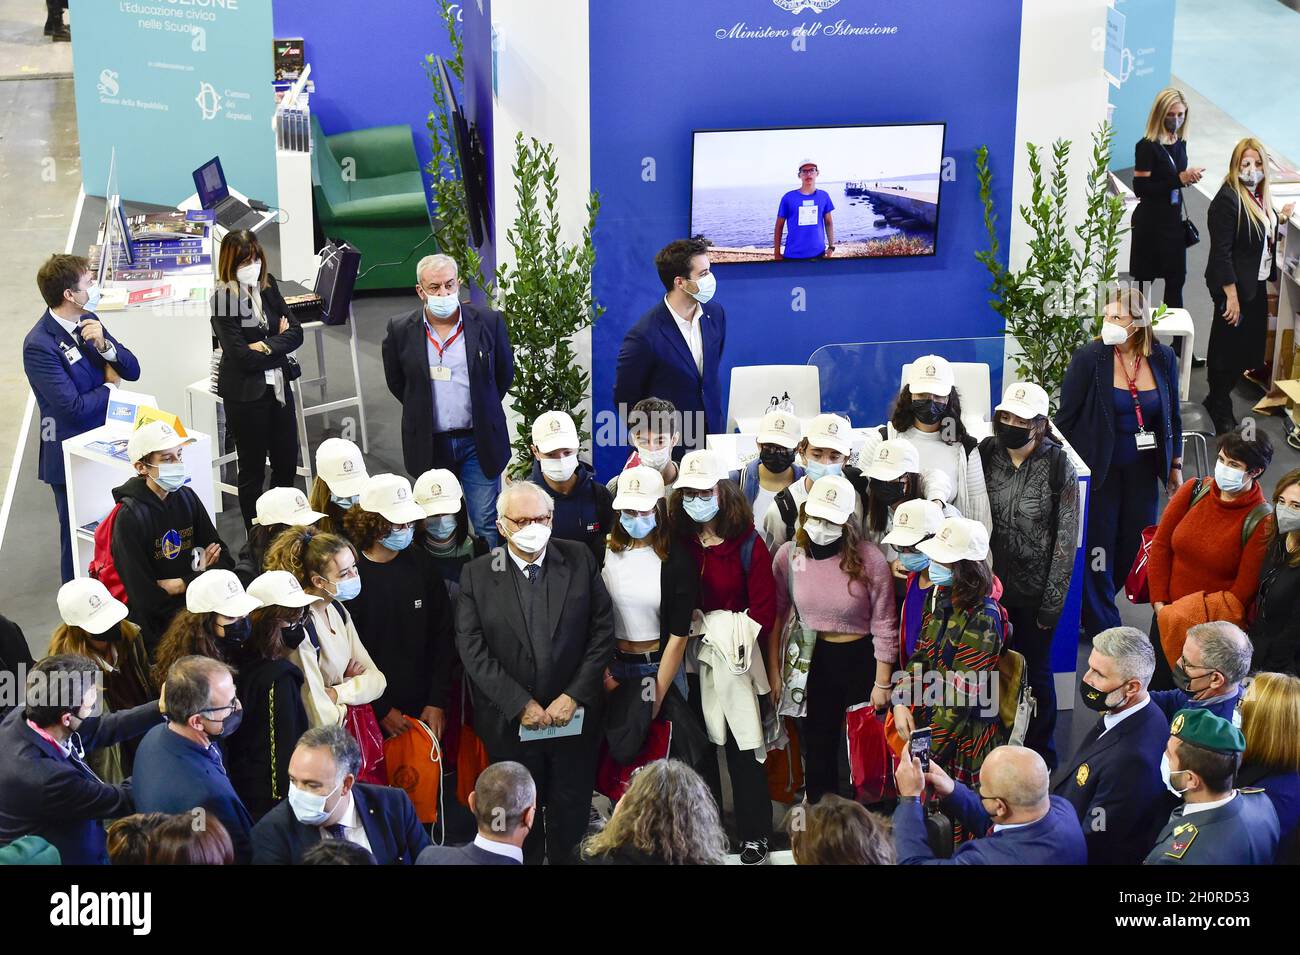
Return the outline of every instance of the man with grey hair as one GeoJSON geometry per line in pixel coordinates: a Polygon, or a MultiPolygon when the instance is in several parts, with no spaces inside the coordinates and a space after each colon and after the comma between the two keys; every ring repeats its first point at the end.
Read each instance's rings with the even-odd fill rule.
{"type": "Polygon", "coordinates": [[[310,729],[301,736],[290,759],[288,797],[253,826],[253,864],[300,864],[305,851],[327,839],[343,840],[370,851],[379,865],[411,865],[430,840],[418,819],[410,798],[403,789],[356,782],[362,760],[359,744],[342,725],[324,725],[310,729]]]}
{"type": "Polygon", "coordinates": [[[416,292],[421,301],[420,309],[390,319],[381,349],[387,386],[402,407],[401,428],[404,466],[413,480],[434,467],[453,471],[464,489],[468,516],[476,533],[494,547],[500,542],[494,526],[494,500],[499,488],[499,477],[509,460],[510,444],[502,403],[514,379],[514,359],[506,324],[500,311],[462,301],[457,262],[449,256],[439,254],[423,257],[416,267],[416,292]]]}
{"type": "Polygon", "coordinates": [[[1240,718],[1237,706],[1243,691],[1241,683],[1249,672],[1253,655],[1253,645],[1249,638],[1240,628],[1228,621],[1212,621],[1191,627],[1188,631],[1180,659],[1174,664],[1172,676],[1177,689],[1151,692],[1151,698],[1171,722],[1177,710],[1189,708],[1203,708],[1240,726],[1240,718]]]}
{"type": "Polygon", "coordinates": [[[542,824],[531,829],[524,847],[528,863],[540,863],[545,854],[553,865],[570,862],[588,823],[602,723],[605,669],[613,658],[613,609],[593,554],[585,544],[551,538],[552,497],[530,481],[508,485],[498,500],[498,526],[509,547],[471,560],[462,570],[457,608],[457,646],[473,691],[475,728],[493,762],[515,760],[526,767],[536,782],[542,824]]]}
{"type": "Polygon", "coordinates": [[[1052,791],[1074,805],[1088,848],[1089,864],[1139,864],[1149,848],[1150,839],[1168,811],[1162,798],[1164,787],[1160,766],[1169,732],[1169,721],[1153,702],[1147,688],[1155,668],[1155,651],[1147,635],[1134,627],[1116,627],[1095,635],[1087,669],[1079,684],[1083,705],[1102,714],[1081,742],[1072,760],[1063,762],[1064,771],[1052,791]]]}
{"type": "Polygon", "coordinates": [[[536,787],[528,769],[518,762],[505,761],[489,765],[478,777],[474,790],[469,797],[469,806],[477,821],[478,832],[473,842],[462,846],[431,846],[422,851],[416,865],[514,865],[523,863],[523,845],[535,822],[537,797],[536,787]]]}

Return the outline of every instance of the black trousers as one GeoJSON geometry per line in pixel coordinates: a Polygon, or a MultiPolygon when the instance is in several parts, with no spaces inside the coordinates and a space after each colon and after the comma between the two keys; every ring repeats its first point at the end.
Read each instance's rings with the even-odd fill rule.
{"type": "Polygon", "coordinates": [[[585,834],[590,820],[590,810],[596,777],[601,721],[592,721],[589,712],[584,732],[578,736],[509,745],[489,750],[489,757],[493,763],[511,759],[524,765],[532,776],[537,790],[538,808],[536,820],[523,846],[525,865],[541,865],[545,858],[552,866],[576,863],[577,849],[585,834]]]}
{"type": "MultiPolygon", "coordinates": [[[[742,842],[770,839],[772,833],[772,809],[764,765],[755,759],[753,751],[740,751],[733,735],[728,729],[724,750],[731,781],[738,839],[742,842]]],[[[700,772],[713,795],[721,817],[723,804],[720,768],[712,754],[703,760],[700,772]]],[[[697,674],[689,674],[690,703],[703,727],[704,722],[699,679],[697,674]]]]}
{"type": "Polygon", "coordinates": [[[1238,284],[1241,319],[1237,326],[1230,326],[1223,317],[1227,299],[1222,289],[1209,289],[1215,307],[1207,351],[1207,379],[1209,390],[1204,403],[1219,428],[1234,420],[1231,392],[1244,372],[1259,366],[1268,359],[1264,354],[1268,326],[1266,282],[1252,279],[1255,284],[1254,295],[1247,301],[1245,283],[1238,284]]]}
{"type": "Polygon", "coordinates": [[[246,527],[250,527],[256,513],[255,504],[265,489],[266,462],[269,455],[272,470],[271,485],[275,487],[288,487],[294,484],[298,453],[296,422],[292,394],[286,382],[286,403],[282,406],[276,401],[273,387],[268,385],[262,396],[252,401],[224,400],[227,436],[236,446],[238,473],[237,482],[239,503],[246,527]]]}
{"type": "Polygon", "coordinates": [[[1031,688],[1037,707],[1028,727],[1024,745],[1042,756],[1050,772],[1055,770],[1058,762],[1054,744],[1054,734],[1057,717],[1057,702],[1051,658],[1053,632],[1037,626],[1037,607],[1029,606],[1015,607],[1004,603],[1013,629],[1012,646],[1025,657],[1031,688]]]}
{"type": "Polygon", "coordinates": [[[807,801],[813,805],[826,793],[839,794],[839,756],[846,748],[843,728],[846,710],[851,706],[869,700],[875,672],[873,644],[869,637],[847,643],[833,643],[820,639],[815,646],[807,680],[807,709],[802,725],[802,748],[805,766],[805,785],[807,801]]]}
{"type": "MultiPolygon", "coordinates": [[[[1158,277],[1164,281],[1164,285],[1161,301],[1170,308],[1183,308],[1183,288],[1185,283],[1186,275],[1185,271],[1158,277]]],[[[1141,279],[1140,283],[1144,294],[1150,302],[1155,303],[1154,288],[1155,279],[1141,279]]]]}
{"type": "Polygon", "coordinates": [[[1171,667],[1165,655],[1158,626],[1158,614],[1153,613],[1151,624],[1149,630],[1149,638],[1153,646],[1155,658],[1155,668],[1148,689],[1152,691],[1175,689],[1171,667]]]}
{"type": "Polygon", "coordinates": [[[67,0],[46,0],[47,18],[44,29],[45,33],[49,34],[64,28],[62,13],[68,6],[67,0]]]}

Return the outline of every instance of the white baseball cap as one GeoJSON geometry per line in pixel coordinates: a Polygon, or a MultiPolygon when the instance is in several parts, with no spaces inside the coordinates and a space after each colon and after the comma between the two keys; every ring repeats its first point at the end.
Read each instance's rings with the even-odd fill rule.
{"type": "Polygon", "coordinates": [[[132,433],[128,439],[127,452],[130,463],[135,463],[155,452],[169,450],[195,442],[193,437],[181,437],[167,422],[156,420],[147,423],[132,433]]]}
{"type": "Polygon", "coordinates": [[[547,453],[560,449],[577,449],[581,447],[576,427],[570,415],[562,411],[548,411],[539,416],[532,425],[532,442],[541,453],[547,453]]]}
{"type": "Polygon", "coordinates": [[[808,158],[804,158],[800,163],[798,168],[800,172],[804,167],[811,165],[817,167],[818,165],[814,159],[808,158]]]}
{"type": "Polygon", "coordinates": [[[278,606],[292,608],[305,607],[321,598],[305,592],[296,577],[291,572],[280,570],[272,570],[264,573],[252,580],[247,589],[247,593],[261,602],[263,606],[278,606]]]}
{"type": "Polygon", "coordinates": [[[914,445],[905,439],[898,438],[879,442],[865,471],[867,477],[882,481],[890,482],[898,480],[905,473],[919,473],[920,469],[919,453],[914,445]]]}
{"type": "Polygon", "coordinates": [[[912,395],[927,393],[943,397],[949,395],[954,385],[954,376],[951,366],[947,360],[938,355],[927,355],[917,359],[908,367],[907,384],[912,395]]]}
{"type": "Polygon", "coordinates": [[[57,594],[57,603],[61,618],[66,625],[79,628],[91,634],[101,634],[126,618],[128,614],[127,606],[112,596],[103,583],[96,579],[87,577],[74,579],[62,585],[57,594]]]}
{"type": "Polygon", "coordinates": [[[307,498],[302,491],[294,487],[277,487],[264,492],[256,501],[256,515],[251,522],[255,525],[267,526],[280,525],[311,525],[327,516],[310,508],[307,498]]]}
{"type": "Polygon", "coordinates": [[[424,508],[415,502],[410,483],[404,477],[393,474],[380,474],[369,478],[361,489],[359,503],[362,510],[380,514],[393,524],[404,524],[420,520],[427,516],[424,508]]]}
{"type": "Polygon", "coordinates": [[[459,481],[454,473],[445,469],[433,469],[420,474],[413,487],[413,500],[422,508],[428,517],[458,513],[461,508],[462,489],[459,481]]]}
{"type": "Polygon", "coordinates": [[[331,492],[339,497],[351,497],[357,495],[368,478],[368,473],[360,450],[354,442],[340,438],[328,438],[319,445],[316,452],[316,470],[331,492]]]}
{"type": "Polygon", "coordinates": [[[847,456],[851,453],[851,437],[853,430],[850,422],[844,417],[829,413],[816,415],[810,423],[806,435],[809,447],[829,448],[847,456]]]}
{"type": "Polygon", "coordinates": [[[617,492],[612,503],[615,510],[651,511],[664,495],[664,485],[661,473],[656,469],[645,466],[637,466],[623,471],[617,478],[617,492]]]}
{"type": "Polygon", "coordinates": [[[678,476],[674,487],[702,490],[710,490],[725,476],[714,453],[707,449],[699,449],[687,453],[680,462],[678,476]]]}
{"type": "Polygon", "coordinates": [[[262,605],[262,601],[248,594],[234,573],[223,569],[213,569],[200,574],[186,587],[186,607],[192,613],[216,613],[226,617],[239,618],[245,616],[262,605]]]}
{"type": "Polygon", "coordinates": [[[961,560],[985,560],[989,551],[989,534],[980,522],[965,518],[951,517],[943,520],[933,537],[918,544],[917,548],[933,560],[947,566],[961,560]]]}
{"type": "Polygon", "coordinates": [[[766,413],[760,421],[756,438],[756,444],[776,444],[789,449],[796,447],[801,437],[801,425],[798,418],[782,410],[774,410],[766,413]]]}
{"type": "Polygon", "coordinates": [[[846,479],[837,475],[828,475],[820,478],[814,482],[804,506],[807,515],[823,519],[838,525],[843,525],[854,512],[856,500],[856,493],[851,483],[846,479]]]}
{"type": "Polygon", "coordinates": [[[952,479],[947,472],[941,469],[929,469],[922,472],[921,486],[923,498],[932,501],[940,501],[946,504],[951,504],[955,499],[955,488],[952,479]]]}
{"type": "Polygon", "coordinates": [[[926,538],[934,535],[939,529],[944,519],[941,506],[932,499],[913,499],[900,504],[893,512],[891,531],[883,537],[882,542],[897,547],[913,547],[926,538]]]}
{"type": "Polygon", "coordinates": [[[1049,396],[1041,386],[1032,382],[1018,382],[1008,386],[1004,393],[1003,400],[995,407],[994,412],[1007,411],[1023,419],[1030,420],[1039,416],[1047,416],[1049,412],[1049,396]]]}

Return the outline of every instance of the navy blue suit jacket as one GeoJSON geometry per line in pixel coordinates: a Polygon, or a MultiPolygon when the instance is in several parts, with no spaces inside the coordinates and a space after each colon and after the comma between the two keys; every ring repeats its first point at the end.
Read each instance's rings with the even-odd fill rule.
{"type": "MultiPolygon", "coordinates": [[[[420,824],[410,798],[403,789],[356,783],[351,791],[375,859],[379,865],[411,865],[430,842],[424,827],[420,824]]],[[[300,863],[304,852],[322,840],[320,827],[306,825],[298,821],[286,799],[259,820],[252,830],[253,863],[267,865],[295,865],[300,863]]]]}
{"type": "Polygon", "coordinates": [[[1173,716],[1178,710],[1188,708],[1203,708],[1225,720],[1232,721],[1242,691],[1240,687],[1233,695],[1213,701],[1199,701],[1192,699],[1185,691],[1174,689],[1150,692],[1151,701],[1163,711],[1168,721],[1172,722],[1173,716]]]}
{"type": "Polygon", "coordinates": [[[726,338],[726,315],[721,305],[712,301],[702,306],[701,331],[703,346],[703,375],[699,373],[689,347],[662,298],[625,335],[618,355],[614,394],[615,405],[624,418],[638,401],[648,397],[669,400],[683,416],[683,446],[687,450],[705,447],[705,434],[723,432],[725,425],[723,414],[719,368],[726,338]],[[689,414],[702,414],[704,431],[699,431],[699,426],[685,424],[689,414]]]}
{"type": "Polygon", "coordinates": [[[1052,792],[1073,805],[1087,843],[1089,864],[1140,864],[1149,850],[1152,837],[1169,812],[1160,766],[1169,736],[1169,720],[1154,700],[1101,735],[1102,716],[1085,738],[1052,792]]]}
{"type": "MultiPolygon", "coordinates": [[[[41,422],[52,420],[55,426],[54,441],[40,440],[38,475],[40,480],[53,484],[66,484],[62,441],[103,425],[111,390],[104,382],[104,369],[108,364],[93,346],[83,344],[65,331],[47,309],[23,341],[23,362],[26,375],[37,400],[41,422]],[[80,353],[81,357],[71,363],[66,356],[70,352],[80,353]]],[[[117,349],[113,367],[123,380],[134,381],[140,377],[140,366],[135,356],[104,327],[104,337],[117,349]]]]}
{"type": "MultiPolygon", "coordinates": [[[[106,864],[105,834],[101,819],[125,816],[135,811],[130,781],[114,785],[99,780],[88,767],[80,766],[26,724],[23,706],[18,706],[0,724],[0,846],[30,834],[42,837],[58,849],[63,865],[106,864]]],[[[156,700],[134,708],[84,720],[78,732],[86,753],[137,737],[162,720],[156,700]]]]}
{"type": "MultiPolygon", "coordinates": [[[[894,837],[898,864],[950,865],[1084,865],[1087,860],[1087,852],[1082,833],[1070,804],[1059,796],[1051,796],[1049,812],[1041,819],[1023,827],[1004,830],[962,843],[948,860],[934,857],[927,839],[923,809],[918,799],[901,800],[893,818],[894,837]]],[[[954,793],[946,800],[946,807],[972,831],[984,833],[992,823],[975,793],[961,783],[955,783],[954,793]]]]}
{"type": "Polygon", "coordinates": [[[430,845],[421,852],[416,861],[415,865],[522,865],[511,857],[487,851],[472,842],[461,846],[442,846],[430,845]]]}

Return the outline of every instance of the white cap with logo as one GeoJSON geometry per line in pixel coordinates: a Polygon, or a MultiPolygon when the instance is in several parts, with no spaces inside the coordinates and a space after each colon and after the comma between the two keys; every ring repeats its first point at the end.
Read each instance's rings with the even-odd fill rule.
{"type": "Polygon", "coordinates": [[[756,444],[774,444],[790,449],[796,447],[801,437],[801,425],[798,418],[787,412],[780,410],[774,410],[766,413],[760,421],[756,438],[756,444]]]}
{"type": "Polygon", "coordinates": [[[806,435],[809,447],[828,448],[847,456],[852,452],[851,438],[853,430],[850,422],[844,417],[830,413],[818,414],[810,423],[806,435]]]}
{"type": "Polygon", "coordinates": [[[169,450],[195,442],[193,437],[181,437],[167,422],[156,420],[147,423],[133,432],[128,439],[127,452],[130,463],[135,463],[155,452],[169,450]]]}
{"type": "Polygon", "coordinates": [[[944,519],[934,537],[917,544],[919,550],[938,563],[948,565],[961,560],[985,560],[989,551],[989,535],[981,522],[965,518],[952,517],[944,519]]]}
{"type": "Polygon", "coordinates": [[[351,497],[357,495],[368,478],[368,473],[360,449],[351,441],[340,438],[328,438],[319,445],[316,452],[316,470],[331,492],[339,497],[351,497]]]}
{"type": "Polygon", "coordinates": [[[240,618],[263,605],[258,598],[248,595],[234,572],[222,569],[213,569],[200,574],[186,587],[186,607],[192,613],[216,613],[227,617],[240,618]]]}
{"type": "Polygon", "coordinates": [[[1009,385],[1005,390],[1002,402],[995,407],[994,412],[1006,411],[1023,419],[1030,420],[1039,416],[1047,416],[1049,412],[1049,396],[1041,386],[1032,382],[1020,382],[1009,385]]]}
{"type": "Polygon", "coordinates": [[[254,525],[266,526],[283,525],[295,526],[300,525],[309,526],[322,519],[325,515],[310,508],[307,498],[302,491],[294,487],[276,487],[264,492],[256,501],[256,515],[252,521],[254,525]]]}
{"type": "Polygon", "coordinates": [[[617,478],[617,492],[612,503],[615,510],[651,511],[664,495],[664,485],[661,473],[656,469],[645,466],[637,466],[623,471],[617,478]]]}
{"type": "Polygon", "coordinates": [[[680,462],[678,477],[674,486],[698,490],[710,490],[725,476],[713,451],[706,449],[699,449],[687,453],[680,462]]]}
{"type": "Polygon", "coordinates": [[[914,445],[905,439],[897,438],[880,442],[874,451],[870,462],[865,470],[867,476],[876,480],[890,482],[895,481],[907,473],[920,473],[919,453],[914,445]]]}
{"type": "Polygon", "coordinates": [[[532,425],[532,442],[541,453],[549,453],[558,449],[577,449],[581,447],[576,427],[570,415],[562,411],[548,411],[539,416],[532,425]]]}
{"type": "Polygon", "coordinates": [[[247,593],[261,602],[263,606],[278,606],[290,608],[298,608],[307,606],[321,598],[304,591],[296,577],[291,572],[280,570],[272,570],[264,573],[252,580],[247,589],[247,593]]]}
{"type": "Polygon", "coordinates": [[[926,538],[934,535],[939,529],[944,519],[941,506],[932,499],[913,499],[900,504],[893,512],[891,530],[883,537],[882,542],[897,547],[913,547],[926,538]]]}
{"type": "Polygon", "coordinates": [[[837,475],[827,475],[815,480],[804,505],[806,515],[819,518],[841,526],[853,515],[856,501],[856,493],[851,483],[846,479],[837,475]]]}
{"type": "Polygon", "coordinates": [[[430,517],[458,513],[461,509],[462,488],[459,481],[454,473],[445,469],[433,469],[420,474],[413,487],[413,497],[416,504],[423,508],[425,515],[430,517]]]}
{"type": "Polygon", "coordinates": [[[61,618],[66,625],[79,628],[91,634],[101,634],[126,618],[128,614],[127,606],[112,596],[102,582],[93,578],[78,578],[63,584],[57,595],[57,603],[61,618]]]}
{"type": "Polygon", "coordinates": [[[359,504],[362,510],[380,514],[392,524],[405,524],[420,520],[427,516],[424,508],[415,502],[410,483],[403,476],[392,474],[379,474],[368,479],[361,490],[359,504]]]}
{"type": "Polygon", "coordinates": [[[948,361],[941,356],[927,355],[917,359],[909,366],[907,374],[907,384],[910,392],[914,397],[918,394],[931,394],[942,397],[949,395],[955,384],[954,374],[948,361]]]}

